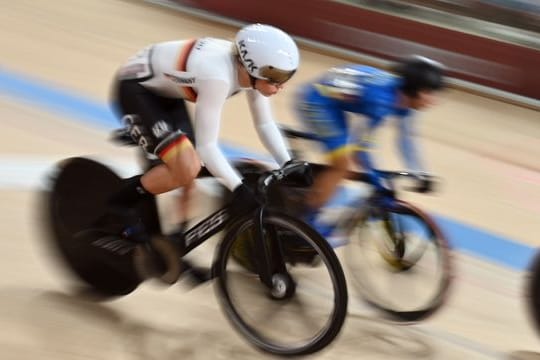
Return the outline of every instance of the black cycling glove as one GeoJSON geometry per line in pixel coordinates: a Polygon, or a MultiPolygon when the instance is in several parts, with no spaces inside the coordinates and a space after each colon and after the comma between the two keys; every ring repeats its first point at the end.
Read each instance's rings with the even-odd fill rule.
{"type": "Polygon", "coordinates": [[[434,179],[431,175],[427,174],[419,174],[418,177],[418,184],[415,188],[415,192],[416,191],[420,193],[429,193],[435,191],[435,184],[436,186],[434,179]]]}
{"type": "Polygon", "coordinates": [[[255,209],[260,205],[260,202],[258,201],[254,192],[250,187],[243,183],[242,183],[234,189],[232,193],[231,208],[232,211],[238,214],[243,214],[255,209]]]}

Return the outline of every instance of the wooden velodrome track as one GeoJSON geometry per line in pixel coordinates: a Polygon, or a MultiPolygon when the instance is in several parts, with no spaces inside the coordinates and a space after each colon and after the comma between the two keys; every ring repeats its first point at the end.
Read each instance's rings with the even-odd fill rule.
{"type": "MultiPolygon", "coordinates": [[[[117,66],[136,50],[151,42],[205,35],[232,38],[235,28],[204,21],[135,0],[71,0],[43,1],[18,0],[13,2],[3,1],[0,17],[0,112],[3,135],[0,145],[0,228],[3,239],[0,243],[0,354],[2,359],[173,359],[266,358],[249,346],[229,327],[220,311],[209,285],[186,292],[179,286],[166,289],[149,285],[130,296],[111,303],[91,303],[65,293],[61,276],[40,245],[36,192],[46,171],[55,160],[75,155],[97,155],[125,164],[133,163],[132,151],[108,144],[107,137],[112,124],[81,121],[93,116],[79,106],[75,112],[62,107],[61,95],[43,94],[43,89],[58,91],[72,104],[81,98],[104,107],[107,100],[110,80],[117,66]]],[[[482,245],[489,253],[489,240],[476,246],[474,234],[490,234],[489,238],[511,240],[519,249],[529,251],[540,244],[540,180],[539,113],[534,111],[449,89],[444,95],[439,106],[425,113],[420,126],[424,154],[433,172],[444,178],[444,185],[438,195],[422,196],[407,194],[407,198],[429,211],[478,232],[455,232],[467,238],[456,239],[465,250],[456,252],[457,269],[455,286],[447,305],[432,319],[414,326],[397,326],[380,321],[353,299],[348,320],[340,338],[327,350],[312,357],[322,359],[389,359],[400,358],[435,359],[540,359],[540,340],[527,320],[522,294],[525,267],[512,265],[511,252],[494,257],[482,255],[482,245]]],[[[303,49],[301,69],[283,93],[273,99],[275,115],[281,122],[294,123],[291,106],[294,87],[342,60],[303,49]]],[[[258,152],[263,152],[250,123],[244,98],[240,95],[226,104],[222,133],[223,141],[258,152]]],[[[380,158],[384,165],[400,167],[393,151],[392,127],[381,132],[380,158]]]]}

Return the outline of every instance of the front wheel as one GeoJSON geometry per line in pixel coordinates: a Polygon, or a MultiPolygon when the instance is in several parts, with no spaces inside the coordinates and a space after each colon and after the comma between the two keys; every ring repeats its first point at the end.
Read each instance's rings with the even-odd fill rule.
{"type": "Polygon", "coordinates": [[[538,334],[540,334],[540,251],[534,257],[531,264],[527,278],[526,283],[526,293],[525,299],[532,323],[534,327],[538,334]]]}
{"type": "Polygon", "coordinates": [[[438,310],[444,304],[451,282],[451,255],[447,240],[437,224],[426,214],[409,203],[397,200],[392,209],[368,208],[351,233],[350,242],[345,252],[347,266],[353,284],[365,301],[394,320],[404,322],[418,321],[426,318],[438,310]]]}
{"type": "Polygon", "coordinates": [[[270,353],[289,356],[310,354],[320,350],[332,342],[341,330],[347,311],[348,298],[345,277],[339,261],[333,250],[319,234],[305,224],[285,214],[274,212],[266,212],[262,219],[262,236],[258,237],[258,223],[253,217],[247,217],[233,225],[227,232],[218,249],[214,268],[218,293],[222,309],[235,328],[255,346],[270,353]],[[318,258],[317,262],[294,260],[287,255],[292,244],[300,244],[306,253],[318,258]],[[264,269],[269,270],[270,277],[266,282],[261,275],[264,269]],[[269,254],[265,261],[261,261],[261,253],[269,254]]]}

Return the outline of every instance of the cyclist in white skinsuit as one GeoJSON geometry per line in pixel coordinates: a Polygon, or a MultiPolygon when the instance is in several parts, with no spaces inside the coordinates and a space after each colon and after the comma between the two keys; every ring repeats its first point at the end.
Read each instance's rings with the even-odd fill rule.
{"type": "MultiPolygon", "coordinates": [[[[234,42],[213,38],[206,38],[158,43],[143,49],[118,70],[114,98],[121,116],[134,140],[150,155],[158,158],[163,162],[142,175],[127,179],[123,188],[111,197],[110,203],[114,216],[127,214],[141,199],[182,187],[189,188],[200,170],[201,163],[231,191],[242,208],[237,211],[246,211],[257,205],[253,194],[230,164],[218,146],[218,138],[223,105],[228,98],[241,91],[245,91],[255,126],[261,140],[280,166],[292,160],[272,115],[269,97],[277,93],[294,74],[299,64],[299,54],[297,46],[291,37],[279,29],[268,25],[252,24],[241,29],[237,34],[234,42]],[[193,122],[187,113],[185,101],[195,102],[195,108],[193,122]]],[[[124,218],[118,223],[127,223],[124,218]]]]}

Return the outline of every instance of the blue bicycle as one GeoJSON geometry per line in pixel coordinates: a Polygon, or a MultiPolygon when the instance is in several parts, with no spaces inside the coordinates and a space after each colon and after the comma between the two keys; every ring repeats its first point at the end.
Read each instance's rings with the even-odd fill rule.
{"type": "MultiPolygon", "coordinates": [[[[346,264],[350,281],[363,300],[395,321],[408,322],[423,320],[437,311],[445,302],[452,280],[452,263],[449,243],[437,223],[427,214],[417,207],[398,198],[395,182],[399,179],[415,183],[421,180],[412,173],[396,171],[379,171],[392,191],[383,193],[374,190],[366,174],[352,171],[347,175],[349,187],[342,189],[342,203],[332,203],[323,209],[319,216],[330,229],[327,239],[338,251],[343,244],[342,259],[346,264]],[[360,186],[369,191],[359,196],[360,186]]],[[[276,208],[285,209],[294,216],[300,217],[307,189],[282,188],[281,192],[274,193],[271,200],[276,208]]],[[[304,159],[301,142],[314,140],[314,135],[282,126],[282,131],[289,139],[295,158],[304,159]]],[[[263,163],[247,159],[237,161],[237,167],[244,175],[264,170],[263,163]]],[[[293,245],[289,256],[316,265],[317,257],[302,251],[301,247],[296,251],[293,245]]],[[[314,175],[325,168],[325,164],[311,163],[314,175]]]]}

